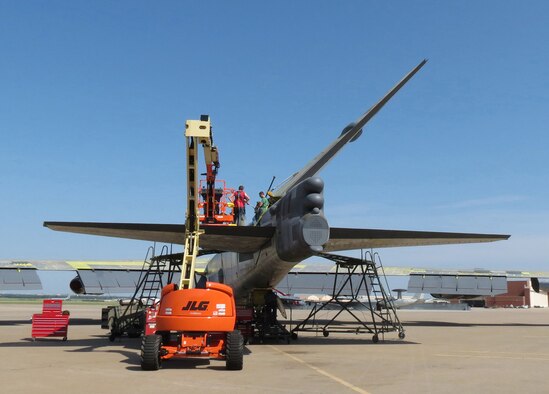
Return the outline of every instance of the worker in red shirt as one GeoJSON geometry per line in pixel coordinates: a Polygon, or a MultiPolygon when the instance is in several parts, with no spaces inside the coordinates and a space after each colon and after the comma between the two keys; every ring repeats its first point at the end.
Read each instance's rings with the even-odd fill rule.
{"type": "Polygon", "coordinates": [[[244,186],[240,185],[237,191],[234,192],[234,222],[238,225],[245,225],[246,220],[245,215],[245,205],[249,203],[250,198],[249,197],[244,190],[244,186]]]}

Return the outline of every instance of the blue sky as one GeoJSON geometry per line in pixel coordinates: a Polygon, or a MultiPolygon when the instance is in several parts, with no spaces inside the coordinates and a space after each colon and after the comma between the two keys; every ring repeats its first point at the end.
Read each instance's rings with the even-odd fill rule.
{"type": "Polygon", "coordinates": [[[321,174],[325,181],[326,214],[331,226],[513,234],[509,241],[482,245],[389,249],[381,251],[385,264],[409,266],[549,270],[548,106],[549,102],[548,2],[523,2],[357,1],[204,2],[86,1],[4,1],[0,3],[0,137],[0,259],[143,259],[148,243],[53,232],[42,227],[43,220],[179,223],[184,222],[184,122],[206,112],[212,116],[215,141],[222,155],[220,176],[233,186],[244,184],[253,198],[276,176],[280,181],[304,165],[424,57],[430,61],[368,125],[360,139],[345,149],[321,174]]]}

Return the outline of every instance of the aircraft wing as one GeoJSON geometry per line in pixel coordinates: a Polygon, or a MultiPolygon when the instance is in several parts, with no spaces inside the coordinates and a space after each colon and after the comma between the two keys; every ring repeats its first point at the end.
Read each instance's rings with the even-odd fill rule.
{"type": "Polygon", "coordinates": [[[330,238],[328,242],[324,247],[325,252],[362,249],[394,247],[439,245],[452,244],[471,243],[490,242],[508,239],[511,235],[459,233],[437,232],[411,231],[368,229],[340,228],[330,228],[330,238]]]}
{"type": "MultiPolygon", "coordinates": [[[[185,226],[181,224],[152,224],[130,223],[108,223],[86,222],[44,222],[44,226],[57,231],[131,239],[165,243],[184,244],[184,238],[185,226]]],[[[249,253],[259,250],[273,236],[275,229],[271,227],[229,226],[209,226],[205,225],[200,227],[205,232],[200,237],[200,247],[204,249],[249,253]]]]}
{"type": "MultiPolygon", "coordinates": [[[[503,270],[492,270],[476,268],[472,269],[425,268],[421,267],[388,266],[384,265],[383,268],[385,275],[390,276],[427,275],[441,275],[464,276],[476,275],[477,276],[505,276],[509,278],[549,278],[549,272],[539,271],[503,270]]],[[[295,265],[289,273],[290,275],[301,276],[313,275],[324,276],[331,274],[335,274],[336,270],[335,262],[323,260],[310,260],[301,262],[295,265]]]]}

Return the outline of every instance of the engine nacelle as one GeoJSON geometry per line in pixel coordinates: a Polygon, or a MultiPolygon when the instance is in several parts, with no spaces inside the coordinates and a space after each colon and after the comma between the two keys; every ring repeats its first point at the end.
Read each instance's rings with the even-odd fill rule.
{"type": "Polygon", "coordinates": [[[531,278],[531,282],[533,290],[538,293],[542,292],[545,293],[549,292],[549,279],[545,279],[531,278]]]}
{"type": "Polygon", "coordinates": [[[77,275],[69,284],[70,289],[76,294],[86,294],[85,287],[80,277],[80,276],[77,275]]]}

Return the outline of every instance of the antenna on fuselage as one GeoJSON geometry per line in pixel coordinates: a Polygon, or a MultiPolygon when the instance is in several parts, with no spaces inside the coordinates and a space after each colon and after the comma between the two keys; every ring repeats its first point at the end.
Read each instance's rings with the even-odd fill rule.
{"type": "Polygon", "coordinates": [[[267,189],[266,194],[268,194],[272,189],[273,184],[276,178],[276,176],[273,176],[270,184],[268,188],[267,189]]]}

